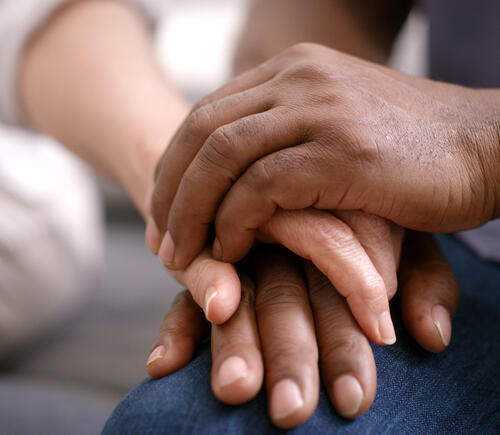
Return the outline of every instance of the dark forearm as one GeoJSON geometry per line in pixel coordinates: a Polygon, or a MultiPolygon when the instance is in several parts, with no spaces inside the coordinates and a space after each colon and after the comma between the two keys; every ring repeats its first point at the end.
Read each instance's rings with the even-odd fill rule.
{"type": "Polygon", "coordinates": [[[247,23],[240,42],[235,61],[235,71],[238,73],[255,66],[294,44],[301,42],[315,42],[363,58],[377,62],[385,62],[390,52],[394,39],[413,5],[411,0],[386,0],[354,2],[343,0],[316,0],[312,2],[305,0],[275,0],[271,2],[264,0],[253,0],[249,13],[247,23]]]}

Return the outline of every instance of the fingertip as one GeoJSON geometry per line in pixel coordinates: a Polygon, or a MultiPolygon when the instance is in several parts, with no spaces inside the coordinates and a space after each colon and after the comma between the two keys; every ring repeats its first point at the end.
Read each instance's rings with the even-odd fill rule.
{"type": "Polygon", "coordinates": [[[216,373],[212,378],[212,390],[217,398],[226,404],[235,405],[241,404],[247,402],[253,398],[258,392],[262,383],[262,370],[260,370],[260,375],[254,371],[244,358],[237,356],[230,356],[222,362],[216,373]]]}
{"type": "Polygon", "coordinates": [[[175,246],[172,236],[168,230],[164,236],[162,240],[158,251],[158,255],[163,264],[170,269],[180,269],[174,264],[175,246]]]}
{"type": "Polygon", "coordinates": [[[419,344],[426,350],[433,353],[438,353],[444,351],[450,343],[452,331],[451,316],[447,308],[439,304],[435,305],[431,308],[427,307],[424,300],[419,307],[413,304],[413,312],[406,308],[403,313],[405,324],[407,328],[419,344]]]}
{"type": "Polygon", "coordinates": [[[241,295],[241,284],[235,267],[231,264],[213,260],[207,248],[201,255],[197,257],[189,267],[183,272],[174,271],[172,275],[188,288],[196,303],[203,311],[207,320],[212,323],[219,324],[224,322],[229,319],[236,310],[239,304],[241,295]]]}
{"type": "Polygon", "coordinates": [[[161,359],[165,356],[166,350],[165,346],[163,345],[159,345],[150,354],[146,363],[146,367],[150,366],[151,365],[155,362],[161,359]]]}
{"type": "Polygon", "coordinates": [[[230,268],[232,273],[224,275],[218,274],[214,284],[209,285],[205,292],[203,304],[203,309],[207,320],[216,325],[225,323],[237,310],[241,299],[241,284],[237,274],[233,266],[228,264],[222,264],[230,268]]]}
{"type": "Polygon", "coordinates": [[[361,408],[364,397],[364,392],[359,381],[352,374],[342,374],[334,380],[332,388],[332,397],[334,406],[339,414],[344,418],[351,419],[356,417],[361,414],[361,408]]]}
{"type": "Polygon", "coordinates": [[[378,331],[380,344],[387,345],[393,345],[396,341],[396,336],[394,327],[391,316],[389,310],[385,310],[380,316],[378,320],[378,331]]]}
{"type": "Polygon", "coordinates": [[[347,302],[353,316],[361,329],[368,339],[377,344],[384,346],[393,345],[397,340],[395,331],[389,307],[389,302],[385,293],[378,298],[369,300],[363,299],[354,294],[347,297],[347,302]]]}
{"type": "Polygon", "coordinates": [[[157,379],[164,377],[178,370],[186,365],[191,359],[194,353],[195,347],[193,340],[187,338],[183,339],[171,340],[168,346],[162,344],[158,346],[153,350],[148,358],[146,365],[146,369],[148,373],[152,378],[157,379]]]}
{"type": "Polygon", "coordinates": [[[449,345],[451,337],[451,317],[449,311],[443,306],[438,304],[433,307],[431,311],[431,316],[438,335],[441,342],[445,348],[449,345]]]}
{"type": "Polygon", "coordinates": [[[225,323],[236,311],[240,302],[241,295],[241,291],[233,287],[219,286],[211,286],[207,289],[206,294],[204,308],[205,315],[208,321],[214,324],[219,325],[225,323]]]}
{"type": "Polygon", "coordinates": [[[155,222],[152,216],[148,216],[147,223],[145,233],[145,240],[146,244],[151,252],[155,255],[157,255],[161,244],[161,235],[155,222]]]}
{"type": "Polygon", "coordinates": [[[301,415],[305,403],[302,393],[296,382],[290,379],[282,379],[274,385],[271,391],[269,403],[269,411],[271,419],[276,426],[286,429],[293,427],[303,422],[306,419],[301,415]]]}

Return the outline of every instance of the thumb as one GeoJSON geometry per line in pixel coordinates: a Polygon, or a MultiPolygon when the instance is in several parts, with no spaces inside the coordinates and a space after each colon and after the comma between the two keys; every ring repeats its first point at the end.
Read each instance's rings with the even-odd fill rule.
{"type": "Polygon", "coordinates": [[[440,352],[447,347],[451,339],[452,327],[451,323],[460,299],[460,287],[452,270],[432,234],[409,231],[404,243],[399,275],[401,299],[401,306],[404,324],[410,333],[422,347],[431,352],[440,352]]]}

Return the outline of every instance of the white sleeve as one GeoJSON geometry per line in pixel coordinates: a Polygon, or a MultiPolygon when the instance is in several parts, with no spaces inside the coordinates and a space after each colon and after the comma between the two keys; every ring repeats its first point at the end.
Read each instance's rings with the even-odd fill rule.
{"type": "MultiPolygon", "coordinates": [[[[74,0],[0,0],[0,122],[11,124],[23,124],[23,116],[18,100],[16,82],[17,70],[22,51],[31,34],[51,16],[59,6],[74,0]]],[[[161,0],[125,0],[143,11],[152,23],[156,22],[166,2],[161,0]]]]}

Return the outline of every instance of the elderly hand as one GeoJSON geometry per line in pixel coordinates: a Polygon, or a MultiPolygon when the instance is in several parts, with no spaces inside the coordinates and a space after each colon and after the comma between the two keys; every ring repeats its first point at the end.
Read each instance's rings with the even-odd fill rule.
{"type": "MultiPolygon", "coordinates": [[[[250,401],[260,389],[265,375],[270,417],[278,427],[289,428],[301,424],[314,412],[319,396],[319,370],[332,403],[340,414],[347,418],[354,418],[367,410],[373,401],[376,389],[376,370],[372,351],[366,338],[353,319],[345,302],[321,273],[309,262],[304,263],[305,281],[299,262],[282,248],[262,245],[252,255],[241,274],[243,297],[237,312],[223,326],[212,325],[211,335],[213,360],[211,378],[212,390],[218,399],[231,405],[250,401]]],[[[426,234],[410,233],[405,242],[400,273],[402,282],[401,295],[401,307],[404,321],[411,334],[427,350],[438,352],[446,348],[451,336],[451,318],[458,303],[459,289],[453,274],[432,237],[426,234]]],[[[197,345],[209,329],[203,313],[186,290],[179,295],[164,320],[148,361],[147,370],[152,377],[159,378],[178,370],[190,361],[197,345]]],[[[195,259],[186,273],[203,275],[207,268],[218,268],[223,264],[209,258],[208,253],[204,264],[195,259]]]]}
{"type": "Polygon", "coordinates": [[[426,231],[453,231],[478,226],[499,215],[500,186],[499,93],[494,90],[475,90],[414,77],[313,44],[300,44],[241,76],[203,100],[191,113],[177,133],[158,168],[152,210],[155,221],[162,235],[166,233],[164,245],[171,268],[184,268],[204,246],[209,225],[215,220],[217,237],[214,244],[214,257],[230,262],[239,261],[252,245],[256,230],[269,220],[277,209],[299,209],[360,210],[386,218],[404,227],[426,231]]]}
{"type": "MultiPolygon", "coordinates": [[[[312,261],[317,268],[328,277],[339,293],[345,297],[358,323],[369,339],[379,344],[393,344],[396,339],[390,315],[388,300],[395,294],[397,287],[397,271],[404,232],[400,227],[378,217],[361,212],[337,212],[333,213],[312,209],[297,211],[279,211],[264,225],[259,229],[258,237],[262,240],[283,245],[302,257],[312,261]]],[[[236,311],[240,298],[240,291],[238,278],[232,266],[226,263],[218,264],[208,261],[210,253],[206,252],[194,261],[212,265],[211,269],[207,267],[202,274],[192,273],[198,267],[190,267],[185,271],[171,271],[175,278],[190,290],[196,302],[204,309],[207,319],[217,324],[223,323],[236,311]],[[218,271],[223,268],[224,274],[218,271]]],[[[148,235],[148,245],[158,247],[159,233],[151,235],[151,225],[148,235]]]]}

